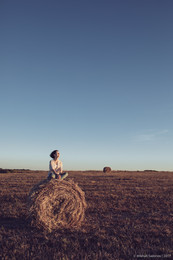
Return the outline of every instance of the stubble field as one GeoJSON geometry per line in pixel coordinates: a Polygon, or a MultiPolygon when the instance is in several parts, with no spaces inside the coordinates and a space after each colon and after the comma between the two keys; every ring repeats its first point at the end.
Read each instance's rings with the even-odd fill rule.
{"type": "Polygon", "coordinates": [[[73,179],[81,188],[85,193],[87,205],[85,221],[80,230],[58,230],[49,234],[42,230],[31,227],[27,219],[27,200],[29,191],[34,185],[47,176],[46,172],[4,173],[0,173],[0,259],[29,259],[37,260],[41,259],[62,260],[73,259],[77,260],[90,259],[94,260],[111,259],[115,260],[124,259],[171,259],[173,255],[172,223],[173,215],[173,172],[154,172],[150,171],[142,172],[120,172],[116,171],[109,174],[104,174],[98,171],[89,171],[85,172],[69,172],[68,179],[73,179]]]}

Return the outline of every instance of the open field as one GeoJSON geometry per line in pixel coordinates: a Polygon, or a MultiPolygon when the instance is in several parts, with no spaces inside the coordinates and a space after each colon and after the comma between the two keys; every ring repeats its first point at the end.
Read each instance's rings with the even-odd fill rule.
{"type": "Polygon", "coordinates": [[[105,174],[95,171],[91,172],[69,172],[69,178],[74,179],[85,193],[88,209],[87,207],[85,222],[80,230],[76,231],[65,230],[61,230],[48,234],[41,230],[31,227],[29,223],[26,219],[27,213],[27,200],[28,194],[32,186],[47,176],[47,172],[4,173],[0,173],[0,259],[30,259],[37,260],[42,259],[61,260],[73,259],[77,260],[90,259],[94,260],[99,259],[144,259],[171,259],[173,256],[173,237],[172,232],[173,208],[173,172],[113,172],[109,174],[105,174]]]}

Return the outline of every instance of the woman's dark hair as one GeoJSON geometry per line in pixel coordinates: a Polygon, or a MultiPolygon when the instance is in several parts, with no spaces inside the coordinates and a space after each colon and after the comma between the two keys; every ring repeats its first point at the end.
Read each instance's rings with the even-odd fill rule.
{"type": "Polygon", "coordinates": [[[54,159],[55,155],[58,150],[55,150],[51,152],[50,157],[54,159]]]}

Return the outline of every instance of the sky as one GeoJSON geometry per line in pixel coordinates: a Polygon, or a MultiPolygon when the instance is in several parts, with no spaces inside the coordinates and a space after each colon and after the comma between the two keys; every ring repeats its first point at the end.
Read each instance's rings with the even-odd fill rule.
{"type": "Polygon", "coordinates": [[[172,14],[173,6],[173,0],[45,0],[0,0],[0,155],[0,168],[48,170],[49,155],[53,150],[58,149],[65,170],[102,170],[104,166],[109,166],[115,170],[173,170],[173,116],[173,18],[172,14]]]}

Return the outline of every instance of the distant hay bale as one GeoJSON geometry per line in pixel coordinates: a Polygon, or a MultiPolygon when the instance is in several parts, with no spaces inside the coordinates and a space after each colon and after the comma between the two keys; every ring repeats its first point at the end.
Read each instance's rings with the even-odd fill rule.
{"type": "Polygon", "coordinates": [[[86,207],[85,195],[78,185],[71,180],[67,181],[65,180],[61,181],[54,179],[49,181],[45,180],[39,183],[32,188],[29,194],[28,211],[28,215],[31,220],[31,224],[38,227],[42,227],[50,232],[57,229],[69,228],[69,229],[73,228],[78,229],[81,225],[83,221],[86,207]]]}
{"type": "Polygon", "coordinates": [[[109,167],[104,167],[103,170],[104,173],[110,173],[111,172],[111,168],[109,167]]]}

